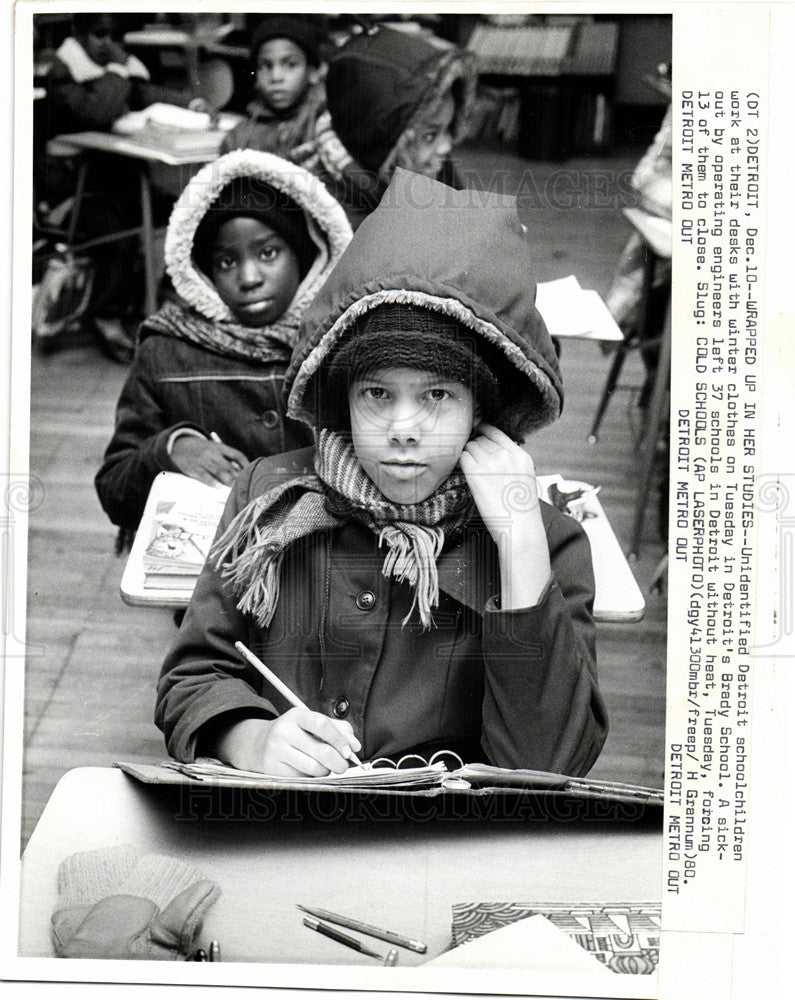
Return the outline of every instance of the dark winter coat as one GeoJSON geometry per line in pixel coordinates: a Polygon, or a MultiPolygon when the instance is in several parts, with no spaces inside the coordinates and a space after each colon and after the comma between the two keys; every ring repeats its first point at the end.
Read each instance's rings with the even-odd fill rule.
{"type": "Polygon", "coordinates": [[[208,436],[214,431],[223,442],[241,451],[249,459],[299,448],[311,442],[311,433],[305,426],[285,418],[282,394],[284,363],[265,365],[216,353],[182,339],[150,332],[144,323],[135,357],[117,404],[115,430],[95,482],[102,506],[113,523],[129,529],[137,529],[153,480],[160,471],[179,472],[166,451],[169,438],[178,428],[191,427],[208,436]]]}
{"type": "MultiPolygon", "coordinates": [[[[176,642],[163,665],[155,720],[165,734],[170,755],[182,760],[194,759],[200,727],[228,712],[271,718],[291,707],[235,652],[234,641],[243,641],[312,709],[350,722],[362,743],[362,760],[414,750],[455,749],[465,760],[578,774],[585,773],[595,761],[606,735],[606,717],[596,681],[594,625],[591,616],[593,584],[588,541],[575,521],[544,504],[543,513],[555,581],[535,607],[506,613],[494,610],[493,597],[499,593],[499,568],[496,549],[482,524],[475,522],[462,540],[445,551],[438,561],[441,602],[433,614],[438,627],[424,632],[418,622],[400,625],[413,601],[409,586],[382,576],[383,554],[372,531],[353,521],[331,532],[312,535],[287,550],[281,571],[280,596],[271,626],[262,630],[251,617],[241,614],[218,572],[207,566],[201,575],[176,642]]],[[[222,531],[240,509],[275,483],[311,468],[312,450],[304,450],[255,462],[238,477],[220,526],[222,531]]]]}

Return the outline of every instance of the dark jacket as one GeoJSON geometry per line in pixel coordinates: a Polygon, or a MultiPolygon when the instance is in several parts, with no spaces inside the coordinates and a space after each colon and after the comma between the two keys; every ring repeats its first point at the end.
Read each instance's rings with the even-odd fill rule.
{"type": "Polygon", "coordinates": [[[229,132],[224,141],[223,151],[229,151],[240,148],[247,148],[274,153],[288,160],[292,160],[292,150],[316,138],[318,127],[318,120],[325,110],[325,89],[321,83],[309,87],[302,100],[286,115],[278,115],[259,97],[252,101],[247,108],[248,117],[229,132]]]}
{"type": "MultiPolygon", "coordinates": [[[[418,623],[400,625],[413,600],[408,586],[382,576],[383,555],[374,532],[352,521],[331,532],[313,534],[287,550],[281,570],[280,596],[271,626],[264,630],[236,609],[235,600],[214,567],[205,566],[175,643],[164,664],[158,689],[156,721],[165,734],[170,754],[191,761],[197,749],[197,734],[203,725],[230,711],[268,718],[290,707],[233,649],[238,639],[259,655],[311,709],[349,720],[361,741],[363,759],[411,750],[455,749],[467,759],[582,775],[595,761],[606,735],[606,716],[596,680],[592,603],[593,583],[588,542],[578,523],[544,504],[543,512],[555,581],[535,607],[513,612],[495,611],[492,599],[500,590],[497,550],[480,521],[438,558],[441,601],[433,615],[439,627],[423,632],[418,623]]],[[[276,483],[311,468],[311,449],[257,461],[238,477],[221,522],[220,531],[252,499],[276,483]]]]}
{"type": "Polygon", "coordinates": [[[176,337],[150,333],[144,324],[138,349],[117,405],[115,430],[96,478],[96,488],[103,507],[113,524],[134,530],[139,523],[152,482],[160,471],[179,471],[166,451],[170,435],[180,427],[194,427],[208,437],[215,431],[223,442],[244,453],[250,459],[302,447],[311,442],[311,432],[303,425],[285,419],[282,395],[284,364],[263,365],[218,354],[176,337]]]}

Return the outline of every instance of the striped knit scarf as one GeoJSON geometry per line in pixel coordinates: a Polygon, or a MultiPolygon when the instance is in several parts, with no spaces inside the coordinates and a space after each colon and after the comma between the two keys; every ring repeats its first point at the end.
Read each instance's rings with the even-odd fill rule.
{"type": "Polygon", "coordinates": [[[279,362],[287,366],[297,335],[297,323],[291,324],[276,322],[266,327],[250,327],[227,321],[212,321],[191,307],[167,300],[160,309],[145,321],[144,325],[147,330],[172,336],[192,342],[217,354],[263,364],[279,362]]]}
{"type": "Polygon", "coordinates": [[[212,556],[238,598],[238,610],[254,617],[262,628],[270,624],[278,601],[280,570],[285,551],[294,541],[320,531],[334,528],[353,518],[370,527],[387,550],[382,570],[384,576],[407,582],[415,590],[412,605],[403,622],[405,626],[416,606],[424,630],[433,626],[432,608],[439,602],[437,560],[447,536],[462,530],[475,508],[463,475],[456,469],[435,493],[417,504],[393,504],[376,488],[359,463],[348,435],[323,429],[318,433],[314,474],[298,475],[254,499],[238,514],[214,546],[212,556]]]}

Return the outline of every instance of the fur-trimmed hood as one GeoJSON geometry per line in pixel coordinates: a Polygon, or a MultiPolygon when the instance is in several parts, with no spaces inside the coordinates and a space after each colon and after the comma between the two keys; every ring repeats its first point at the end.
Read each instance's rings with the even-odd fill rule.
{"type": "Polygon", "coordinates": [[[245,149],[231,152],[204,166],[195,174],[178,199],[170,217],[165,244],[166,268],[178,297],[207,319],[217,322],[235,323],[235,318],[209,279],[195,264],[193,258],[194,238],[199,224],[224,187],[237,177],[246,176],[261,180],[291,198],[304,210],[310,234],[318,247],[318,255],[300,285],[289,307],[278,321],[280,326],[297,328],[304,312],[341,256],[352,236],[352,231],[343,209],[319,179],[304,169],[270,153],[245,149]]]}
{"type": "Polygon", "coordinates": [[[298,343],[284,381],[289,415],[314,427],[317,400],[324,390],[324,377],[330,358],[356,318],[384,302],[408,303],[444,313],[475,333],[481,355],[497,378],[503,401],[496,424],[517,441],[560,416],[564,394],[555,351],[544,322],[535,306],[536,287],[529,238],[518,217],[515,198],[487,192],[453,189],[427,177],[398,168],[378,208],[361,224],[344,255],[302,320],[298,343]]]}

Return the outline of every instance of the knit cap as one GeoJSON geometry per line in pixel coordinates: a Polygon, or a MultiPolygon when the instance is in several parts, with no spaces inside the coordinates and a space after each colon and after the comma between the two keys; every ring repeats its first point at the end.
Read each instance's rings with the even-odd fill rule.
{"type": "Polygon", "coordinates": [[[498,405],[499,391],[496,378],[481,358],[477,339],[470,330],[444,314],[411,304],[385,303],[372,309],[356,320],[331,358],[326,371],[326,384],[320,396],[319,425],[347,430],[349,420],[347,390],[352,381],[361,375],[374,372],[387,367],[402,367],[433,372],[438,378],[460,382],[471,389],[477,401],[482,419],[490,420],[498,405]]]}
{"type": "Polygon", "coordinates": [[[307,274],[317,253],[317,247],[311,238],[303,210],[291,198],[262,181],[248,176],[238,176],[223,188],[204,216],[196,231],[193,247],[193,258],[199,268],[209,277],[212,273],[212,246],[219,229],[225,222],[238,217],[253,218],[274,230],[296,254],[301,278],[307,274]]]}
{"type": "Polygon", "coordinates": [[[298,16],[283,15],[265,18],[258,24],[253,33],[251,45],[252,60],[256,63],[260,49],[266,42],[276,38],[286,38],[295,43],[304,53],[310,65],[314,67],[320,66],[320,41],[318,29],[314,23],[305,18],[298,16]]]}

